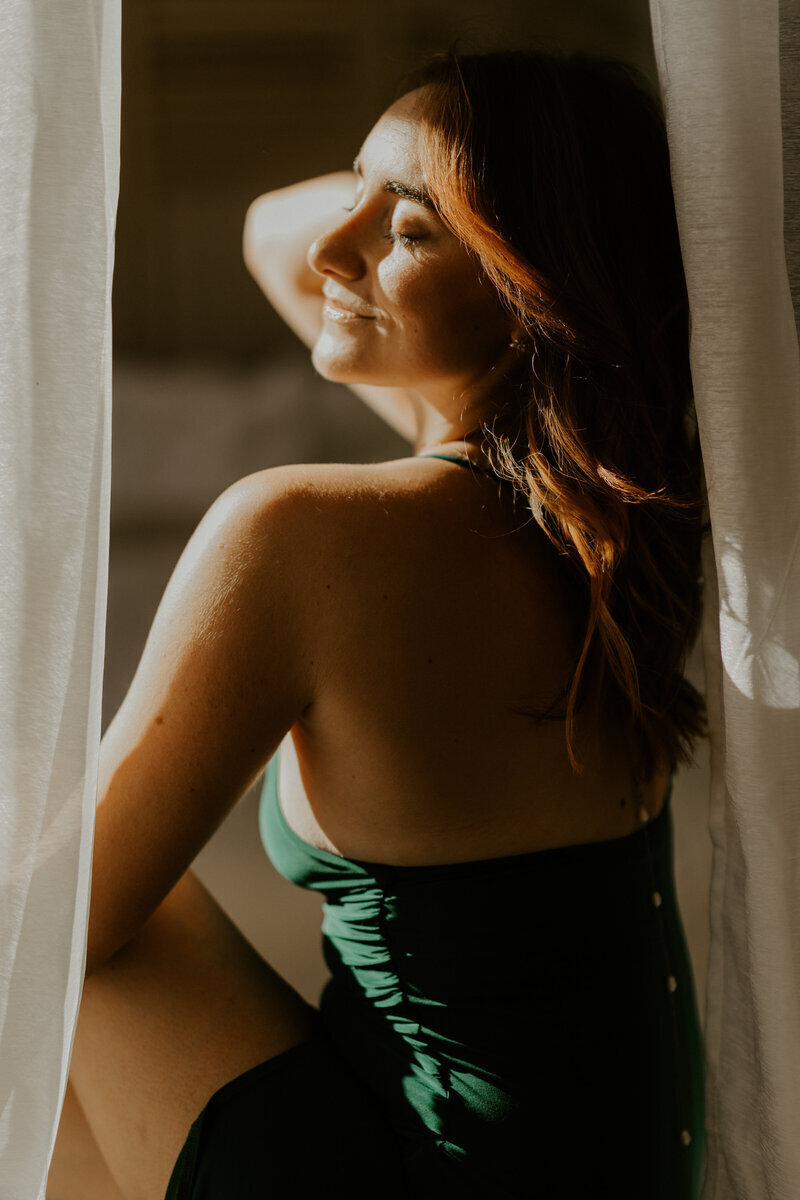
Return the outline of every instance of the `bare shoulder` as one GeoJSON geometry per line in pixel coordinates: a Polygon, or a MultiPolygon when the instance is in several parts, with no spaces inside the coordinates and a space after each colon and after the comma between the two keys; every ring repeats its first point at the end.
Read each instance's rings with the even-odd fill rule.
{"type": "Polygon", "coordinates": [[[294,464],[268,468],[241,478],[216,501],[215,507],[228,514],[224,519],[227,526],[235,526],[251,545],[263,549],[263,554],[257,556],[266,565],[279,560],[284,572],[303,574],[323,561],[339,554],[348,541],[364,538],[371,527],[385,526],[388,514],[413,499],[415,488],[413,473],[399,460],[397,464],[294,464]]]}
{"type": "MultiPolygon", "coordinates": [[[[384,573],[391,558],[393,571],[414,573],[421,564],[442,554],[457,554],[457,543],[469,524],[470,490],[477,489],[468,472],[445,464],[423,463],[413,457],[378,463],[295,464],[262,470],[240,480],[231,490],[234,503],[246,513],[253,539],[264,547],[263,566],[280,561],[283,582],[299,595],[308,595],[307,585],[323,571],[328,579],[334,574],[351,589],[367,582],[376,571],[384,573]],[[457,496],[465,503],[453,502],[457,496]]],[[[476,494],[474,508],[480,510],[480,496],[476,494]]]]}
{"type": "Polygon", "coordinates": [[[302,529],[309,534],[315,527],[330,534],[330,521],[338,523],[347,518],[359,522],[387,512],[387,505],[397,508],[423,505],[433,497],[429,482],[411,457],[380,463],[330,463],[294,464],[264,469],[242,478],[223,494],[229,503],[238,505],[256,525],[263,520],[276,530],[284,526],[289,533],[302,529]]]}
{"type": "Polygon", "coordinates": [[[395,570],[446,572],[457,565],[469,573],[479,563],[484,578],[487,570],[508,576],[508,586],[547,586],[548,596],[558,568],[556,553],[525,507],[510,504],[508,490],[494,481],[439,460],[408,457],[379,463],[296,464],[262,470],[240,480],[233,488],[255,528],[263,525],[272,554],[279,552],[286,569],[305,579],[323,564],[341,571],[347,562],[350,581],[365,580],[376,568],[384,571],[390,558],[395,570]]]}

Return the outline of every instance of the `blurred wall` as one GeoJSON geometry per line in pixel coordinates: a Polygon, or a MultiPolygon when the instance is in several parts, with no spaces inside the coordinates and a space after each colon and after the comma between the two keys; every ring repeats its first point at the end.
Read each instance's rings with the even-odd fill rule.
{"type": "MultiPolygon", "coordinates": [[[[407,445],[343,387],[323,381],[310,366],[308,353],[272,311],[242,263],[241,238],[245,209],[259,193],[348,165],[403,74],[427,51],[443,48],[457,36],[465,50],[531,44],[534,40],[626,58],[654,77],[647,0],[495,0],[490,5],[469,0],[335,0],[125,0],[123,28],[122,168],[113,299],[115,357],[111,556],[103,724],[117,710],[135,670],[154,611],[181,550],[203,513],[226,485],[251,472],[284,462],[382,460],[407,453],[407,445]]],[[[197,860],[197,872],[261,952],[313,1003],[326,974],[320,952],[320,898],[292,886],[275,873],[258,842],[255,788],[240,804],[197,860]]],[[[681,776],[675,799],[678,887],[700,992],[704,994],[710,844],[706,830],[706,766],[681,776]]]]}

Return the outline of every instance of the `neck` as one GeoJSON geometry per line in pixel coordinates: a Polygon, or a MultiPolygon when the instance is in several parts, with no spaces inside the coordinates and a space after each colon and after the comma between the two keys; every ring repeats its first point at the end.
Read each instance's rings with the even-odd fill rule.
{"type": "Polygon", "coordinates": [[[416,453],[453,444],[460,446],[463,442],[479,445],[482,437],[481,426],[495,417],[509,404],[518,406],[523,400],[522,392],[529,369],[527,361],[521,360],[518,351],[509,350],[477,378],[458,388],[451,388],[438,395],[427,389],[414,390],[410,394],[417,425],[414,447],[416,453]]]}

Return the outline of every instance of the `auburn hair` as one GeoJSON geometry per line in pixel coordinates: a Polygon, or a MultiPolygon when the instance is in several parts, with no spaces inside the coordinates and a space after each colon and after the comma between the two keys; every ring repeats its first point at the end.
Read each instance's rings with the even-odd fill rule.
{"type": "MultiPolygon", "coordinates": [[[[525,495],[531,512],[575,576],[585,600],[581,651],[566,691],[566,745],[574,770],[583,769],[575,752],[575,714],[585,703],[615,705],[628,725],[638,780],[645,781],[660,767],[692,762],[695,740],[707,734],[703,697],[684,677],[685,659],[698,631],[702,599],[700,557],[703,532],[703,480],[689,363],[689,311],[672,191],[666,134],[661,109],[643,77],[629,65],[578,54],[508,51],[463,55],[451,47],[404,78],[400,94],[419,87],[420,150],[425,183],[442,220],[472,253],[525,333],[526,367],[521,387],[481,432],[496,471],[525,495]]],[[[553,706],[532,716],[551,720],[553,706]]]]}

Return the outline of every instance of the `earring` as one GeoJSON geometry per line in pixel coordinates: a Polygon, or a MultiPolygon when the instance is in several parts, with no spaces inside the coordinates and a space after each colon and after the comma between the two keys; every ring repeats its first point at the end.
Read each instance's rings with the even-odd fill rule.
{"type": "Polygon", "coordinates": [[[509,343],[509,348],[518,351],[529,351],[531,344],[530,342],[524,335],[519,337],[514,337],[509,343]]]}

